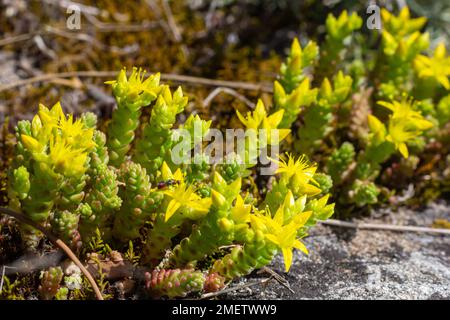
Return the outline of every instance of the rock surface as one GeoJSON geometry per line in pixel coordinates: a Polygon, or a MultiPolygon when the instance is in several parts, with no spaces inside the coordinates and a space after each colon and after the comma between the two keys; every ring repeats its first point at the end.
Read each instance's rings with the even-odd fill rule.
{"type": "MultiPolygon", "coordinates": [[[[282,256],[278,256],[269,267],[282,276],[289,282],[292,292],[275,280],[233,292],[221,297],[228,299],[399,299],[450,299],[450,236],[445,236],[407,232],[390,232],[374,230],[356,230],[320,225],[313,229],[309,237],[303,240],[310,251],[309,257],[296,251],[290,272],[285,275],[282,256]]],[[[420,210],[399,209],[395,212],[376,212],[382,217],[362,219],[364,222],[406,225],[431,226],[436,218],[450,219],[450,205],[438,202],[420,210]]],[[[266,273],[256,273],[232,285],[238,286],[248,282],[254,282],[270,276],[266,273]]]]}

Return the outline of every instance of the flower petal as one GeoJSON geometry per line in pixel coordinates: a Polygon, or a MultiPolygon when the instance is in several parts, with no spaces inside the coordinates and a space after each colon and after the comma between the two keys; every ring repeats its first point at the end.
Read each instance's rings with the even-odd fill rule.
{"type": "Polygon", "coordinates": [[[294,243],[293,247],[305,253],[305,254],[309,254],[308,250],[304,244],[298,240],[295,240],[294,243]]]}
{"type": "Polygon", "coordinates": [[[284,258],[285,271],[288,272],[292,264],[293,257],[292,250],[291,248],[282,248],[283,260],[284,258]]]}
{"type": "Polygon", "coordinates": [[[169,203],[166,210],[165,217],[165,222],[167,222],[175,213],[180,207],[181,205],[179,202],[174,199],[172,199],[169,203]]]}
{"type": "Polygon", "coordinates": [[[398,146],[398,148],[401,154],[402,154],[404,158],[408,158],[408,154],[409,155],[407,147],[405,143],[400,143],[398,146]]]}

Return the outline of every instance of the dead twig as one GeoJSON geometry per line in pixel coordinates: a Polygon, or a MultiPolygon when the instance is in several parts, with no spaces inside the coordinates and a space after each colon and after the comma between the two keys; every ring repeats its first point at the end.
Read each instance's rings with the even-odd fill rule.
{"type": "Polygon", "coordinates": [[[167,0],[161,0],[162,7],[166,16],[168,25],[170,28],[172,34],[175,41],[176,42],[178,43],[182,41],[182,36],[180,31],[176,23],[171,10],[170,5],[169,5],[167,0]]]}
{"type": "Polygon", "coordinates": [[[43,227],[37,224],[33,221],[23,214],[12,210],[7,208],[0,208],[0,212],[13,217],[20,221],[20,222],[31,226],[43,233],[52,243],[58,247],[77,265],[88,280],[98,300],[103,300],[103,297],[97,285],[97,284],[92,276],[69,247],[60,239],[43,227]]]}
{"type": "Polygon", "coordinates": [[[263,285],[267,283],[271,280],[273,279],[272,275],[271,277],[262,279],[257,281],[245,283],[246,284],[239,285],[229,288],[224,289],[216,292],[207,293],[202,295],[199,299],[207,299],[221,295],[243,289],[262,284],[263,285]]]}
{"type": "Polygon", "coordinates": [[[140,23],[106,23],[100,21],[94,17],[86,15],[87,19],[94,27],[96,32],[106,33],[110,33],[114,32],[123,33],[144,32],[152,29],[159,28],[165,28],[166,22],[163,20],[153,20],[149,21],[145,20],[140,23]]]}
{"type": "Polygon", "coordinates": [[[211,2],[207,12],[205,16],[205,27],[208,31],[209,30],[212,28],[212,22],[213,18],[217,5],[217,1],[215,0],[211,1],[211,2]]]}
{"type": "Polygon", "coordinates": [[[6,266],[3,266],[2,270],[2,274],[0,282],[0,294],[2,293],[4,281],[6,266]]]}
{"type": "Polygon", "coordinates": [[[383,224],[363,223],[359,223],[343,221],[332,219],[324,221],[320,221],[321,224],[325,225],[357,229],[380,230],[387,231],[406,232],[427,233],[443,235],[450,235],[450,229],[444,229],[424,227],[408,226],[395,225],[383,224]]]}
{"type": "Polygon", "coordinates": [[[35,43],[38,48],[44,55],[53,60],[57,58],[57,54],[51,49],[47,46],[41,35],[35,35],[33,38],[34,43],[35,43]]]}
{"type": "Polygon", "coordinates": [[[12,44],[19,42],[27,41],[31,39],[36,35],[40,33],[38,32],[30,32],[32,33],[27,33],[13,36],[5,38],[0,40],[0,47],[12,44]]]}
{"type": "MultiPolygon", "coordinates": [[[[192,85],[200,85],[218,87],[225,87],[253,91],[259,91],[271,93],[273,89],[269,86],[264,84],[257,84],[244,82],[220,80],[204,78],[192,76],[173,74],[169,74],[161,73],[161,80],[171,81],[179,83],[188,83],[192,85]]],[[[109,78],[117,76],[117,71],[72,71],[74,72],[52,73],[39,75],[35,77],[19,80],[8,84],[0,85],[0,92],[31,84],[50,81],[56,78],[62,78],[81,77],[88,78],[92,77],[109,78]]]]}
{"type": "Polygon", "coordinates": [[[272,91],[272,87],[267,85],[261,84],[257,84],[245,82],[233,81],[220,80],[204,78],[191,76],[172,74],[163,74],[162,72],[161,77],[164,80],[179,82],[184,82],[192,84],[209,86],[218,87],[225,87],[253,91],[261,91],[271,93],[272,91]]]}
{"type": "Polygon", "coordinates": [[[268,273],[272,277],[280,284],[294,294],[295,292],[295,291],[291,289],[289,282],[283,277],[271,269],[265,266],[264,267],[260,269],[257,273],[259,274],[264,273],[268,273]]]}
{"type": "MultiPolygon", "coordinates": [[[[89,21],[94,25],[96,31],[104,33],[111,32],[119,32],[123,33],[130,32],[140,32],[147,31],[159,27],[164,27],[166,23],[163,20],[159,21],[145,21],[140,24],[109,23],[103,23],[97,20],[93,20],[89,21]],[[98,21],[98,22],[94,23],[94,21],[98,21]]],[[[55,29],[59,31],[59,33],[64,32],[52,27],[48,26],[46,27],[53,30],[41,30],[33,32],[16,35],[2,39],[0,39],[0,47],[20,42],[31,40],[36,36],[41,36],[50,33],[56,33],[55,29]]],[[[65,32],[66,35],[70,35],[70,38],[75,39],[82,41],[91,41],[94,39],[99,43],[96,39],[88,35],[72,32],[65,32]]],[[[121,48],[115,47],[110,47],[114,50],[121,48]]],[[[62,34],[58,35],[66,36],[62,34]]],[[[108,46],[101,44],[106,47],[108,46]]],[[[93,18],[92,16],[89,17],[93,18]]]]}
{"type": "Polygon", "coordinates": [[[102,22],[93,16],[88,14],[85,14],[86,19],[95,27],[95,31],[107,33],[108,32],[140,32],[147,31],[159,27],[164,27],[163,24],[164,20],[143,21],[142,23],[135,24],[121,23],[108,23],[102,22]]]}
{"type": "Polygon", "coordinates": [[[17,268],[6,266],[7,265],[3,265],[2,268],[2,274],[0,282],[0,294],[2,293],[3,289],[4,282],[4,278],[6,273],[6,269],[15,269],[17,268]]]}
{"type": "Polygon", "coordinates": [[[87,34],[83,33],[66,32],[66,31],[55,28],[51,26],[45,26],[45,33],[60,36],[66,38],[90,43],[94,47],[101,50],[106,51],[110,51],[117,54],[121,55],[130,54],[136,52],[139,48],[139,44],[134,44],[129,46],[123,47],[112,46],[106,45],[95,38],[87,34]]]}
{"type": "Polygon", "coordinates": [[[181,44],[181,49],[186,58],[189,56],[189,51],[186,45],[182,43],[182,35],[177,25],[171,9],[169,4],[167,0],[161,0],[162,7],[167,20],[167,25],[171,32],[173,37],[174,41],[181,44]]]}
{"type": "Polygon", "coordinates": [[[133,32],[143,32],[160,27],[162,25],[161,21],[144,21],[144,22],[137,24],[115,23],[101,23],[96,26],[96,31],[104,33],[113,32],[125,33],[126,32],[132,33],[133,32]]]}
{"type": "Polygon", "coordinates": [[[255,104],[249,100],[244,96],[238,93],[237,91],[230,88],[220,87],[216,87],[203,101],[203,103],[204,107],[208,107],[214,98],[220,94],[222,92],[230,95],[245,103],[249,108],[253,109],[255,106],[255,104]]]}
{"type": "Polygon", "coordinates": [[[155,0],[145,0],[145,1],[150,8],[152,12],[157,18],[161,20],[163,19],[162,14],[162,13],[159,6],[156,2],[155,0]]]}

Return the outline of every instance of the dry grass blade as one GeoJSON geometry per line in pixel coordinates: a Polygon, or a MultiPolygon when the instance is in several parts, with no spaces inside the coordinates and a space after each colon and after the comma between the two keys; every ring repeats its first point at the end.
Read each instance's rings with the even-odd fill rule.
{"type": "Polygon", "coordinates": [[[229,288],[228,288],[215,292],[203,294],[200,298],[201,299],[207,299],[215,297],[224,294],[232,292],[243,289],[262,284],[268,283],[271,279],[272,281],[273,277],[268,277],[270,278],[265,278],[260,280],[239,285],[229,288]]]}
{"type": "Polygon", "coordinates": [[[270,275],[279,283],[284,287],[294,294],[295,292],[290,286],[289,282],[283,277],[271,269],[267,267],[263,267],[262,269],[258,271],[258,274],[264,273],[268,273],[270,275]]]}
{"type": "MultiPolygon", "coordinates": [[[[211,79],[192,76],[173,74],[167,74],[161,73],[161,79],[163,80],[184,83],[188,83],[192,85],[199,85],[221,87],[225,87],[253,91],[272,92],[272,87],[263,84],[259,84],[211,79]]],[[[75,72],[52,73],[39,75],[35,77],[20,80],[0,86],[0,92],[31,84],[50,81],[56,78],[67,78],[76,77],[91,78],[89,77],[111,78],[117,75],[117,71],[73,71],[75,72]]]]}
{"type": "Polygon", "coordinates": [[[379,230],[390,231],[405,232],[428,233],[440,235],[450,235],[450,229],[444,229],[424,227],[408,226],[395,225],[383,224],[361,223],[357,223],[337,220],[333,219],[330,219],[326,221],[320,221],[321,224],[325,225],[357,229],[364,229],[379,230]]]}
{"type": "Polygon", "coordinates": [[[18,42],[27,41],[31,39],[36,35],[40,33],[38,32],[34,32],[32,33],[27,33],[13,36],[5,38],[0,40],[0,47],[16,43],[18,42]]]}
{"type": "Polygon", "coordinates": [[[255,106],[255,104],[249,100],[244,96],[240,94],[236,91],[232,89],[223,87],[217,87],[204,99],[203,103],[204,107],[209,107],[210,104],[215,98],[217,96],[221,93],[226,93],[240,100],[246,104],[249,108],[253,109],[255,106]]]}
{"type": "Polygon", "coordinates": [[[177,25],[173,16],[172,11],[169,4],[166,0],[161,0],[161,2],[164,12],[166,16],[167,20],[169,26],[175,41],[179,43],[180,42],[182,41],[182,36],[177,25]]]}
{"type": "Polygon", "coordinates": [[[143,21],[140,23],[135,23],[131,24],[125,23],[108,23],[102,22],[93,16],[88,14],[85,14],[86,19],[92,24],[97,32],[102,32],[106,33],[111,32],[117,32],[121,33],[128,32],[142,32],[150,30],[156,28],[160,27],[164,27],[162,24],[166,22],[162,20],[143,21]]]}

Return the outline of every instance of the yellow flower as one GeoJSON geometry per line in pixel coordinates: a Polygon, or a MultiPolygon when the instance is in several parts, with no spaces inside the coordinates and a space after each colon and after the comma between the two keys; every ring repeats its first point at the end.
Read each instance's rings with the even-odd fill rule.
{"type": "Polygon", "coordinates": [[[236,111],[239,119],[248,131],[246,134],[246,145],[249,156],[249,159],[245,159],[246,163],[252,162],[258,150],[265,148],[269,145],[278,145],[290,133],[290,129],[277,129],[283,118],[284,110],[282,109],[268,116],[263,103],[262,100],[258,100],[257,104],[253,112],[248,112],[245,118],[239,111],[236,111]]]}
{"type": "Polygon", "coordinates": [[[178,181],[181,183],[184,183],[184,176],[182,172],[179,168],[173,173],[165,161],[164,161],[161,167],[160,172],[161,170],[161,175],[163,180],[168,180],[170,179],[178,181]]]}
{"type": "MultiPolygon", "coordinates": [[[[412,140],[421,135],[423,131],[430,129],[433,125],[430,121],[426,120],[419,112],[414,110],[412,101],[405,98],[400,102],[396,101],[390,102],[380,101],[377,103],[392,111],[389,120],[388,129],[388,133],[385,138],[388,141],[392,142],[397,150],[401,153],[403,157],[407,158],[409,154],[407,146],[407,142],[412,140]]],[[[369,125],[373,130],[384,131],[380,128],[384,127],[379,120],[374,117],[369,117],[369,125]]]]}
{"type": "MultiPolygon", "coordinates": [[[[386,140],[392,142],[402,155],[406,159],[409,155],[408,149],[406,143],[407,142],[413,139],[417,136],[416,132],[413,130],[409,130],[407,121],[402,121],[402,119],[391,119],[389,123],[389,134],[386,138],[386,140]]],[[[415,128],[410,128],[413,129],[415,128]]]]}
{"type": "Polygon", "coordinates": [[[42,126],[47,128],[52,129],[58,126],[60,119],[64,117],[64,115],[60,102],[57,102],[52,108],[50,111],[45,105],[41,104],[39,106],[38,116],[41,121],[42,125],[42,126]]]}
{"type": "Polygon", "coordinates": [[[420,78],[433,78],[437,80],[446,90],[450,89],[450,82],[448,78],[450,75],[450,56],[446,56],[446,49],[444,43],[440,43],[435,49],[433,57],[428,57],[424,55],[419,55],[414,61],[416,69],[420,78]]]}
{"type": "Polygon", "coordinates": [[[250,204],[245,204],[245,200],[239,195],[237,195],[236,202],[231,211],[231,217],[235,223],[245,223],[250,222],[250,214],[252,207],[250,204]]]}
{"type": "Polygon", "coordinates": [[[53,131],[57,130],[60,119],[64,116],[60,103],[58,102],[50,110],[44,105],[40,104],[38,113],[33,119],[31,128],[32,136],[38,140],[42,145],[46,145],[50,140],[50,136],[56,132],[53,131]]]}
{"type": "Polygon", "coordinates": [[[242,123],[248,129],[254,129],[254,130],[258,129],[263,120],[266,116],[267,115],[263,102],[259,99],[253,112],[248,112],[246,117],[245,117],[238,111],[236,111],[239,119],[242,123]]]}
{"type": "Polygon", "coordinates": [[[211,199],[207,198],[201,198],[196,194],[193,186],[182,183],[177,186],[171,190],[164,191],[164,194],[171,198],[171,199],[166,209],[165,216],[165,221],[168,221],[177,211],[182,210],[188,211],[190,217],[196,217],[201,216],[207,213],[211,204],[211,199]]]}
{"type": "Polygon", "coordinates": [[[426,130],[432,128],[432,123],[424,118],[421,113],[413,109],[414,105],[411,99],[404,98],[400,101],[395,101],[391,102],[379,101],[377,103],[382,106],[383,106],[392,111],[390,118],[395,119],[404,119],[409,121],[413,123],[413,126],[420,130],[426,130]]]}
{"type": "Polygon", "coordinates": [[[22,135],[21,140],[27,150],[29,150],[35,160],[44,162],[53,170],[66,176],[76,176],[84,174],[87,168],[86,163],[88,154],[95,146],[94,140],[92,140],[94,129],[85,128],[81,120],[74,120],[72,115],[66,117],[63,112],[59,101],[50,110],[43,105],[40,105],[38,115],[33,118],[31,129],[32,136],[22,135]]]}
{"type": "Polygon", "coordinates": [[[267,234],[266,237],[268,240],[272,242],[280,248],[282,252],[285,266],[285,271],[288,272],[291,266],[293,258],[293,249],[295,248],[300,250],[306,254],[308,254],[308,251],[304,244],[299,240],[297,238],[297,233],[301,225],[295,221],[293,221],[285,226],[283,226],[277,234],[267,234]]]}
{"type": "Polygon", "coordinates": [[[391,34],[399,38],[406,36],[412,33],[420,30],[425,24],[427,19],[424,17],[415,18],[411,19],[409,9],[406,5],[400,12],[401,13],[397,16],[394,15],[387,10],[383,8],[381,10],[381,15],[384,29],[391,34]]]}
{"type": "Polygon", "coordinates": [[[208,211],[211,204],[211,198],[200,198],[200,196],[195,193],[195,188],[191,185],[187,185],[184,180],[184,176],[179,167],[173,174],[166,162],[164,161],[161,167],[161,176],[163,180],[167,180],[172,179],[178,182],[176,186],[171,189],[164,191],[164,194],[171,199],[166,209],[165,221],[168,221],[176,212],[182,211],[186,218],[189,218],[195,220],[205,215],[208,211]]]}
{"type": "Polygon", "coordinates": [[[267,143],[270,145],[276,145],[286,138],[286,136],[290,133],[290,129],[277,129],[279,125],[283,118],[284,113],[284,109],[281,109],[268,117],[264,117],[262,121],[262,129],[266,130],[267,138],[267,143]],[[275,138],[275,134],[279,134],[276,140],[275,138]]]}
{"type": "Polygon", "coordinates": [[[83,150],[78,149],[74,148],[60,137],[52,137],[49,147],[48,162],[51,163],[55,171],[56,172],[64,174],[66,176],[77,176],[83,174],[86,170],[86,163],[88,154],[83,150]]]}
{"type": "Polygon", "coordinates": [[[163,180],[172,179],[179,182],[171,189],[164,191],[164,194],[171,199],[167,206],[165,214],[165,221],[167,221],[177,212],[181,212],[188,218],[195,220],[204,216],[208,211],[211,204],[211,198],[202,198],[196,194],[194,186],[185,184],[184,177],[180,169],[172,174],[167,164],[164,161],[161,169],[163,180]]]}
{"type": "Polygon", "coordinates": [[[278,164],[279,168],[274,172],[281,175],[281,179],[290,180],[293,187],[306,194],[311,196],[320,193],[321,191],[319,188],[309,182],[312,182],[317,185],[319,184],[313,178],[315,173],[317,169],[317,165],[308,163],[309,162],[304,155],[300,156],[297,160],[292,154],[287,154],[287,161],[283,156],[279,156],[280,160],[270,159],[274,162],[278,164]]]}
{"type": "Polygon", "coordinates": [[[58,126],[60,130],[62,138],[70,145],[74,148],[81,150],[91,150],[95,145],[94,141],[92,140],[94,132],[94,128],[85,128],[83,123],[82,123],[81,119],[74,121],[73,116],[69,115],[67,118],[63,115],[61,118],[58,126]]]}
{"type": "Polygon", "coordinates": [[[293,176],[298,173],[305,176],[308,181],[312,178],[317,168],[316,166],[310,166],[304,156],[299,157],[296,161],[295,157],[291,154],[287,153],[286,152],[287,160],[282,155],[278,157],[281,160],[272,160],[277,163],[279,167],[276,171],[276,173],[280,173],[289,178],[293,176]]]}
{"type": "Polygon", "coordinates": [[[369,113],[368,118],[368,123],[370,130],[373,135],[376,144],[378,144],[382,143],[385,139],[387,134],[385,125],[377,118],[369,113]]]}
{"type": "Polygon", "coordinates": [[[144,79],[146,72],[139,68],[133,67],[131,75],[127,79],[126,68],[122,69],[118,76],[117,80],[109,81],[104,83],[112,85],[115,95],[121,97],[126,97],[126,99],[133,100],[143,98],[142,103],[153,101],[156,97],[160,89],[159,85],[160,77],[159,73],[152,75],[145,80],[144,79]]]}
{"type": "Polygon", "coordinates": [[[284,215],[284,224],[286,224],[290,222],[300,213],[302,213],[305,207],[307,199],[307,195],[304,195],[300,197],[295,200],[293,194],[291,190],[289,190],[285,197],[285,199],[283,203],[284,215]]]}
{"type": "Polygon", "coordinates": [[[297,238],[297,234],[299,229],[304,226],[309,219],[312,213],[311,211],[306,212],[302,212],[303,209],[299,209],[298,211],[293,213],[293,215],[290,219],[286,219],[288,214],[290,215],[289,211],[295,204],[292,193],[288,193],[284,202],[278,209],[274,216],[271,216],[270,212],[260,213],[251,216],[252,223],[252,227],[257,230],[262,231],[265,235],[266,239],[278,246],[282,252],[284,261],[286,273],[291,268],[293,254],[292,251],[294,248],[298,249],[307,254],[309,254],[305,246],[297,238]]]}

